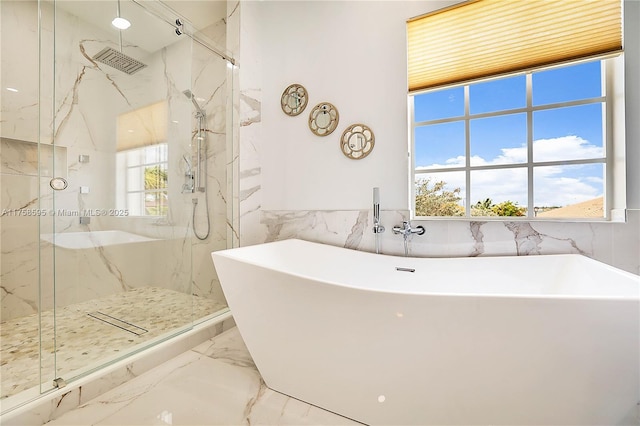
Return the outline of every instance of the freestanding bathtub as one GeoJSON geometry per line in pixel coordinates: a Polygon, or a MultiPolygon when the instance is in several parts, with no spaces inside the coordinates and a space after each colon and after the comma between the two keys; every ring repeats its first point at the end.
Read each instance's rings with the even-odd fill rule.
{"type": "Polygon", "coordinates": [[[640,395],[640,277],[576,254],[518,257],[446,258],[407,258],[372,254],[295,239],[216,252],[212,255],[226,297],[242,337],[266,383],[272,389],[361,422],[374,425],[563,425],[611,425],[635,423],[640,395]]]}

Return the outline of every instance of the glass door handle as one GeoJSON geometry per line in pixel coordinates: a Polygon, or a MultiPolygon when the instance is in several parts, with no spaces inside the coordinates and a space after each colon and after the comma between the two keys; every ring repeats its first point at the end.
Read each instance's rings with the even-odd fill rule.
{"type": "Polygon", "coordinates": [[[60,177],[55,177],[51,179],[49,183],[51,188],[57,191],[63,190],[67,188],[68,187],[68,183],[64,178],[60,177]]]}

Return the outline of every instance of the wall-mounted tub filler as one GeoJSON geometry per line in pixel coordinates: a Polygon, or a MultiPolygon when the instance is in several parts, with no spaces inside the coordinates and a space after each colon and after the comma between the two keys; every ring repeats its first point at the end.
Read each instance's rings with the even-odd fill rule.
{"type": "Polygon", "coordinates": [[[378,187],[373,187],[373,222],[374,220],[373,232],[375,235],[375,243],[376,253],[379,254],[380,248],[379,234],[385,232],[385,227],[381,225],[380,220],[380,196],[378,187]]]}
{"type": "Polygon", "coordinates": [[[403,234],[405,258],[408,254],[408,240],[409,236],[413,234],[422,235],[425,233],[424,227],[420,225],[413,229],[409,221],[403,221],[403,226],[394,226],[392,230],[394,234],[403,234]]]}

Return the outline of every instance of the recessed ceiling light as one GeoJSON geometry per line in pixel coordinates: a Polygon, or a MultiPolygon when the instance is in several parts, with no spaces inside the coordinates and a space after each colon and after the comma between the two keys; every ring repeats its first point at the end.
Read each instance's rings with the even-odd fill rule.
{"type": "Polygon", "coordinates": [[[125,30],[129,28],[131,25],[130,21],[124,18],[120,17],[117,17],[112,20],[112,25],[117,28],[121,30],[125,30]]]}
{"type": "Polygon", "coordinates": [[[11,87],[7,87],[6,90],[13,92],[18,92],[18,89],[13,88],[11,87]]]}

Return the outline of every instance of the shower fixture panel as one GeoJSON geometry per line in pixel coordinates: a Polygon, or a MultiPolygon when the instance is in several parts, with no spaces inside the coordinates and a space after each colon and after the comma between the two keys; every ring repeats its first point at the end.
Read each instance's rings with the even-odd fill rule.
{"type": "Polygon", "coordinates": [[[191,164],[186,157],[184,158],[187,163],[188,169],[186,176],[187,182],[183,187],[183,192],[190,192],[184,190],[191,189],[191,192],[203,192],[205,196],[204,210],[205,209],[207,229],[205,235],[200,235],[196,229],[196,213],[198,202],[197,198],[192,199],[193,206],[192,213],[193,234],[200,240],[205,240],[209,237],[211,229],[210,215],[208,207],[209,203],[208,198],[208,191],[206,183],[207,169],[207,157],[206,122],[207,116],[205,112],[197,101],[195,95],[188,89],[182,92],[185,96],[191,100],[196,111],[194,115],[197,120],[197,128],[194,134],[196,141],[196,172],[194,177],[192,170],[191,164]],[[192,184],[188,180],[190,177],[194,179],[192,184]]]}
{"type": "Polygon", "coordinates": [[[139,61],[113,49],[108,47],[106,47],[94,56],[93,59],[130,75],[146,67],[147,65],[139,61]]]}

